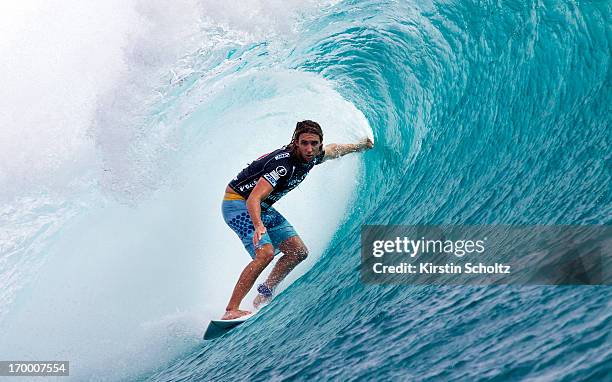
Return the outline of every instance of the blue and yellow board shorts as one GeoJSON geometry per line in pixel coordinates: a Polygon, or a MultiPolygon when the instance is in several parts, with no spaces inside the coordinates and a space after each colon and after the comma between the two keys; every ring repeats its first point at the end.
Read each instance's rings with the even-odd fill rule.
{"type": "Polygon", "coordinates": [[[257,247],[253,246],[254,227],[246,206],[246,200],[238,195],[226,193],[222,203],[222,212],[224,220],[233,231],[237,234],[245,248],[252,258],[255,258],[255,250],[266,244],[272,244],[275,249],[275,255],[279,253],[278,245],[289,238],[298,235],[293,227],[278,211],[271,207],[261,212],[261,219],[267,231],[262,237],[257,247]]]}

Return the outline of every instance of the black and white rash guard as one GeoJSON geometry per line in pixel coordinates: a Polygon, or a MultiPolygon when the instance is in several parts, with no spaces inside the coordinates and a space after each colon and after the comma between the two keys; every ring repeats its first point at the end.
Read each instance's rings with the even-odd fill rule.
{"type": "Polygon", "coordinates": [[[229,184],[231,188],[244,198],[247,199],[253,189],[262,176],[274,189],[267,198],[261,202],[262,207],[266,209],[268,208],[286,194],[300,184],[315,165],[322,163],[324,155],[324,150],[310,162],[303,162],[294,156],[286,146],[264,155],[263,155],[247,165],[229,184]]]}

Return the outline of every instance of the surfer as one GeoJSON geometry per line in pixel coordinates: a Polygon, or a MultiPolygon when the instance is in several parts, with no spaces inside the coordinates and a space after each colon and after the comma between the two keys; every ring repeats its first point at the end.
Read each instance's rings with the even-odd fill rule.
{"type": "Polygon", "coordinates": [[[277,285],[308,255],[308,250],[292,226],[272,205],[282,197],[301,183],[313,167],[327,160],[338,158],[350,153],[373,148],[373,141],[367,138],[356,144],[329,144],[323,147],[323,133],[319,124],[313,121],[307,120],[297,123],[291,141],[288,145],[264,155],[247,165],[226,187],[222,207],[223,219],[239,237],[252,259],[242,272],[234,289],[222,320],[233,319],[252,313],[239,309],[240,303],[253,286],[257,278],[270,263],[279,251],[284,254],[277,262],[266,281],[257,288],[259,293],[253,302],[256,309],[271,298],[277,285]]]}

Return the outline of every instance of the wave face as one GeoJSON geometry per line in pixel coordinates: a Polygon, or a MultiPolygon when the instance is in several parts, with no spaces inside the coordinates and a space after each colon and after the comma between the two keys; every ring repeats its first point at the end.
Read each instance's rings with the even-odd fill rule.
{"type": "MultiPolygon", "coordinates": [[[[75,3],[73,17],[41,12],[32,16],[49,27],[40,45],[61,50],[50,77],[33,78],[27,73],[49,70],[36,67],[17,72],[26,83],[10,80],[8,90],[40,89],[18,97],[5,121],[24,126],[23,132],[2,131],[13,143],[29,143],[24,153],[3,142],[2,237],[0,272],[0,342],[0,359],[69,359],[75,379],[218,380],[229,376],[238,380],[303,379],[520,380],[528,377],[549,380],[602,380],[611,379],[612,290],[608,287],[453,287],[367,286],[359,282],[360,227],[364,224],[548,224],[610,225],[612,213],[612,151],[611,1],[520,1],[454,1],[234,2],[228,9],[212,2],[180,1],[171,12],[160,2],[124,1],[102,7],[75,3]],[[296,120],[315,119],[323,125],[327,142],[351,142],[373,133],[377,147],[369,153],[324,164],[278,205],[310,247],[311,255],[262,314],[218,342],[200,343],[204,323],[221,312],[247,256],[221,218],[218,207],[224,185],[248,161],[287,142],[296,120]],[[83,17],[113,15],[111,25],[82,22],[83,17]],[[74,33],[74,44],[60,44],[59,25],[74,33]],[[41,98],[41,107],[31,111],[30,100],[41,98]],[[106,32],[106,42],[99,41],[99,31],[106,32]]],[[[15,32],[8,47],[16,61],[47,52],[25,47],[15,32]]]]}

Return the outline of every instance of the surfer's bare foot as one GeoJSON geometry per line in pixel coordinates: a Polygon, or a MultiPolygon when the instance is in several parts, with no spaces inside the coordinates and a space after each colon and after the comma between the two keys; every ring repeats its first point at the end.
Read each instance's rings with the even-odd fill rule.
{"type": "Polygon", "coordinates": [[[261,294],[258,294],[255,298],[253,302],[253,305],[255,309],[259,309],[260,307],[269,303],[271,299],[271,297],[266,297],[261,294]]]}
{"type": "Polygon", "coordinates": [[[251,312],[250,311],[240,310],[229,310],[225,312],[226,313],[222,316],[221,320],[227,320],[234,319],[247,315],[251,314],[251,312]]]}

